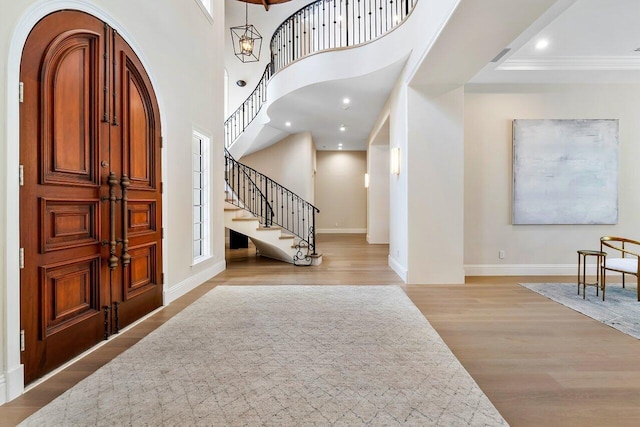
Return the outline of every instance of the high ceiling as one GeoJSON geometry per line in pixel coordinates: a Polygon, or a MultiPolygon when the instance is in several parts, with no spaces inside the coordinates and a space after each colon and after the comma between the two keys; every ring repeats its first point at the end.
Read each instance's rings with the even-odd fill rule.
{"type": "Polygon", "coordinates": [[[505,48],[511,49],[498,61],[490,63],[471,79],[472,83],[640,83],[640,0],[559,0],[527,30],[505,48]],[[542,41],[546,41],[547,46],[542,48],[535,46],[542,41]]]}
{"type": "MultiPolygon", "coordinates": [[[[609,83],[640,83],[640,0],[558,0],[525,31],[505,46],[509,51],[495,62],[488,63],[467,83],[476,84],[582,83],[586,84],[609,83]],[[546,49],[536,49],[535,45],[543,38],[549,43],[546,49]]],[[[373,118],[377,117],[402,66],[398,64],[370,76],[313,85],[290,94],[272,105],[270,112],[272,126],[291,133],[307,130],[312,131],[318,150],[336,150],[341,142],[344,150],[366,150],[366,140],[373,118]],[[351,103],[347,109],[340,101],[346,97],[351,97],[351,103]],[[341,123],[347,126],[346,133],[339,130],[341,123]]],[[[262,0],[249,0],[260,4],[262,0]]],[[[458,48],[453,42],[452,49],[458,48]]]]}
{"type": "Polygon", "coordinates": [[[258,4],[262,4],[265,8],[267,11],[271,5],[287,2],[291,0],[237,0],[239,1],[247,3],[258,4]]]}

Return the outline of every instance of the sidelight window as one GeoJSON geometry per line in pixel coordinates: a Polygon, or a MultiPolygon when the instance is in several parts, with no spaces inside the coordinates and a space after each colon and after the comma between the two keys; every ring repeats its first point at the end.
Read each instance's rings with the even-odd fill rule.
{"type": "Polygon", "coordinates": [[[210,242],[209,201],[209,170],[210,158],[209,154],[210,138],[196,131],[193,131],[192,153],[193,187],[193,261],[196,263],[208,257],[210,253],[210,242]]]}

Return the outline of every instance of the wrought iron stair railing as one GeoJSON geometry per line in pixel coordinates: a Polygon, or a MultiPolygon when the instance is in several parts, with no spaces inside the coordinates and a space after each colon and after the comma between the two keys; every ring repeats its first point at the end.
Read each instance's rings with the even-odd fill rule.
{"type": "Polygon", "coordinates": [[[228,186],[235,195],[226,201],[247,210],[257,217],[262,225],[266,228],[276,225],[294,235],[299,239],[296,245],[297,253],[294,257],[294,265],[310,265],[313,256],[317,255],[316,244],[315,214],[321,212],[317,208],[296,194],[265,175],[246,165],[239,162],[225,149],[225,179],[228,186]]]}
{"type": "Polygon", "coordinates": [[[319,52],[358,46],[383,36],[403,23],[413,10],[418,0],[318,0],[303,7],[288,18],[275,30],[270,43],[271,53],[271,62],[267,65],[257,86],[243,103],[225,122],[225,147],[229,147],[245,130],[257,115],[267,98],[267,83],[278,72],[297,60],[319,52]]]}

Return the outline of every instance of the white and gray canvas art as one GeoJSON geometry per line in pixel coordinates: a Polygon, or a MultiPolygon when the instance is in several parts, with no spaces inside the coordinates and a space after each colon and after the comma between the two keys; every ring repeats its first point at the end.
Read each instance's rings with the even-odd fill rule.
{"type": "Polygon", "coordinates": [[[616,224],[618,220],[618,178],[619,125],[617,119],[548,120],[516,119],[513,123],[513,224],[616,224]]]}

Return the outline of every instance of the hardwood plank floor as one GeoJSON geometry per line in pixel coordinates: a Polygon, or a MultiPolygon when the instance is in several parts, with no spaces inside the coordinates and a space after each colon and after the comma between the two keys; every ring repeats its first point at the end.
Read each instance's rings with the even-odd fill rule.
{"type": "Polygon", "coordinates": [[[513,426],[634,426],[640,424],[640,365],[636,361],[640,351],[640,341],[597,322],[519,286],[518,282],[549,281],[574,281],[574,277],[498,277],[468,278],[466,284],[454,285],[405,286],[387,265],[388,245],[367,245],[363,235],[320,235],[318,244],[324,255],[323,265],[316,267],[297,267],[255,256],[255,249],[227,251],[227,270],[138,325],[15,400],[0,407],[0,425],[14,425],[93,372],[217,285],[271,285],[292,284],[343,285],[388,284],[401,285],[509,423],[513,426]]]}

